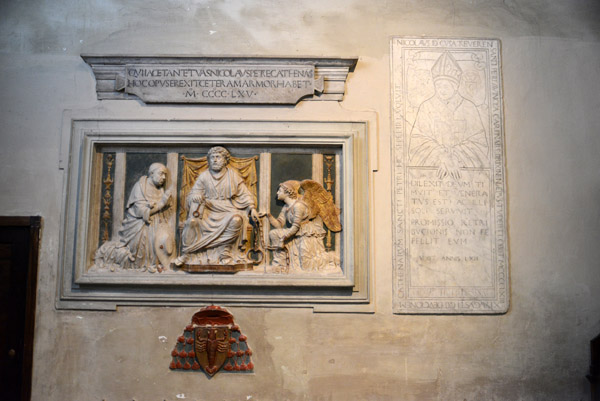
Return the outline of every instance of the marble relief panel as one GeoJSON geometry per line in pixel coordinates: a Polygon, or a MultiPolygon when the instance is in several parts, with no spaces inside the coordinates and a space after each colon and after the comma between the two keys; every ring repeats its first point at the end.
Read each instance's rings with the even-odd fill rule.
{"type": "Polygon", "coordinates": [[[340,252],[341,242],[336,245],[335,236],[342,231],[340,203],[342,193],[334,193],[335,171],[331,171],[341,154],[340,148],[259,149],[248,147],[230,146],[234,155],[225,146],[200,147],[149,152],[137,148],[129,152],[126,147],[117,152],[99,147],[97,156],[102,162],[102,176],[98,176],[102,188],[94,205],[101,218],[98,247],[91,249],[93,262],[85,274],[100,275],[108,273],[233,273],[240,272],[317,275],[342,275],[340,252]],[[114,187],[119,187],[124,195],[114,200],[114,187]],[[327,170],[323,169],[324,160],[329,162],[327,170]]]}
{"type": "Polygon", "coordinates": [[[83,121],[72,122],[60,271],[59,307],[112,309],[119,304],[153,304],[166,305],[208,302],[293,305],[368,304],[368,166],[366,124],[362,122],[318,122],[218,121],[83,121]]]}

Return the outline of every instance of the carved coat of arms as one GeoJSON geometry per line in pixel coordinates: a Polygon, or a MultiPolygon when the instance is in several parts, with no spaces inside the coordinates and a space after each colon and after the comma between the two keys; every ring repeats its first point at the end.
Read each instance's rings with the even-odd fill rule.
{"type": "Polygon", "coordinates": [[[177,342],[171,354],[172,358],[170,369],[175,370],[202,370],[211,377],[222,368],[227,371],[252,371],[254,367],[251,358],[252,352],[247,343],[247,337],[241,333],[240,328],[234,322],[232,313],[223,308],[213,305],[200,309],[192,318],[192,322],[185,329],[183,334],[177,338],[177,342]]]}

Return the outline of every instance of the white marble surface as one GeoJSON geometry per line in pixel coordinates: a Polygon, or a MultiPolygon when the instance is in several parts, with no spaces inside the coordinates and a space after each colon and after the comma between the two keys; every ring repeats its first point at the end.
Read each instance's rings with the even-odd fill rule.
{"type": "Polygon", "coordinates": [[[479,39],[424,38],[398,38],[391,41],[392,70],[394,167],[393,179],[394,187],[394,312],[399,313],[502,313],[508,310],[508,250],[506,244],[506,211],[504,169],[504,131],[501,88],[500,45],[499,40],[479,39]]]}

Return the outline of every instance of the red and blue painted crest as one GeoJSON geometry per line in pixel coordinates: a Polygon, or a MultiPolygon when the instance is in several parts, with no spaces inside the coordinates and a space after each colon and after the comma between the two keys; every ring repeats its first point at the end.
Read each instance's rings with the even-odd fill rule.
{"type": "Polygon", "coordinates": [[[252,352],[247,343],[247,337],[241,333],[240,328],[234,322],[232,314],[224,308],[213,305],[203,308],[193,315],[191,323],[185,329],[183,334],[177,338],[177,342],[171,354],[172,358],[170,369],[175,370],[202,370],[211,377],[221,369],[232,372],[252,371],[254,367],[251,358],[252,352]]]}

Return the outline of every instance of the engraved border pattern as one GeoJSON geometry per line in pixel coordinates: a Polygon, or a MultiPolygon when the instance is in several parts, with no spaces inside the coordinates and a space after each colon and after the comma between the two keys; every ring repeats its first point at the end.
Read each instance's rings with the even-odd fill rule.
{"type": "Polygon", "coordinates": [[[394,313],[445,313],[460,314],[503,313],[507,311],[509,306],[508,273],[508,248],[507,244],[504,138],[500,49],[500,40],[492,39],[420,38],[392,37],[390,43],[391,95],[392,134],[391,136],[393,204],[393,309],[394,313]],[[491,246],[495,262],[496,295],[488,304],[475,300],[456,300],[457,307],[453,309],[446,308],[443,301],[450,298],[409,299],[407,276],[406,220],[405,209],[406,167],[403,161],[407,158],[405,145],[406,125],[404,114],[404,49],[401,40],[409,40],[408,47],[431,48],[442,48],[471,49],[486,50],[489,56],[490,120],[490,133],[493,151],[491,171],[494,190],[493,228],[495,232],[495,243],[491,246]]]}

